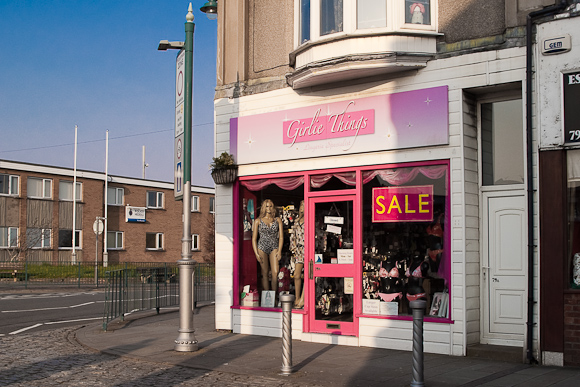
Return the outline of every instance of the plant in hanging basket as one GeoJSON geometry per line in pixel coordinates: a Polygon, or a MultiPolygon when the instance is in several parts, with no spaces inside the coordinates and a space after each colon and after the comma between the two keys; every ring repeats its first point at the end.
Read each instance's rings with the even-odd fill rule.
{"type": "Polygon", "coordinates": [[[235,181],[237,175],[237,171],[238,167],[234,160],[233,155],[227,152],[223,152],[222,154],[217,157],[213,157],[210,166],[211,171],[211,175],[213,179],[216,184],[229,184],[235,181]]]}

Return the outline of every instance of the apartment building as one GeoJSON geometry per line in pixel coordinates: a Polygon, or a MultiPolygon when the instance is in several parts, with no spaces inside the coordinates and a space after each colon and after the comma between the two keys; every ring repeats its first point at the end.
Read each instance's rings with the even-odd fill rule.
{"type": "MultiPolygon", "coordinates": [[[[96,261],[110,263],[133,262],[175,262],[181,258],[182,220],[182,202],[174,200],[173,183],[108,175],[107,188],[105,192],[105,173],[77,170],[75,190],[73,169],[0,160],[0,262],[14,261],[61,262],[96,261]],[[100,222],[103,232],[106,222],[106,231],[97,237],[93,227],[100,222]],[[108,204],[105,209],[105,196],[108,204]]],[[[192,259],[199,262],[214,262],[214,189],[206,187],[192,187],[191,223],[192,227],[192,259]]]]}

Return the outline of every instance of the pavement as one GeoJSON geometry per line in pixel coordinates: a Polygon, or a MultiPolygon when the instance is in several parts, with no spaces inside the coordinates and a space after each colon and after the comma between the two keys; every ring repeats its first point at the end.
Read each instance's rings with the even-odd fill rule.
{"type": "MultiPolygon", "coordinates": [[[[412,352],[372,348],[331,345],[292,340],[293,374],[281,376],[282,356],[282,339],[250,335],[234,334],[228,331],[215,331],[213,304],[197,309],[194,318],[195,337],[198,341],[198,352],[177,352],[173,349],[179,326],[179,310],[155,312],[139,312],[110,323],[106,332],[102,331],[102,324],[94,324],[77,328],[70,336],[84,347],[101,354],[111,355],[141,364],[151,364],[152,368],[161,366],[184,376],[189,370],[198,372],[191,378],[197,378],[197,382],[190,385],[294,386],[410,386],[412,379],[412,352]],[[206,383],[202,383],[202,377],[206,377],[206,383]]],[[[424,386],[431,386],[580,386],[580,368],[542,366],[490,360],[479,358],[424,354],[424,386]]],[[[181,376],[180,383],[166,382],[155,382],[150,385],[179,385],[186,380],[181,376]]]]}

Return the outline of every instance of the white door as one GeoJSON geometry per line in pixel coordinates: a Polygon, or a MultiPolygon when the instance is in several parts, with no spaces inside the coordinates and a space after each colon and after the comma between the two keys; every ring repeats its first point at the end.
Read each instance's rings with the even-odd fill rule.
{"type": "Polygon", "coordinates": [[[527,232],[526,199],[521,191],[509,192],[483,192],[483,246],[482,269],[482,344],[523,346],[525,331],[527,311],[527,232]]]}

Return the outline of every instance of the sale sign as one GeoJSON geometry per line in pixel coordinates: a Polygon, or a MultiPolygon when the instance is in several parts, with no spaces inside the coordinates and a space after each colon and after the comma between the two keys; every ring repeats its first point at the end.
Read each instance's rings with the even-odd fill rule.
{"type": "Polygon", "coordinates": [[[373,188],[372,219],[372,223],[381,222],[427,222],[433,220],[433,185],[425,186],[385,187],[373,188]]]}

